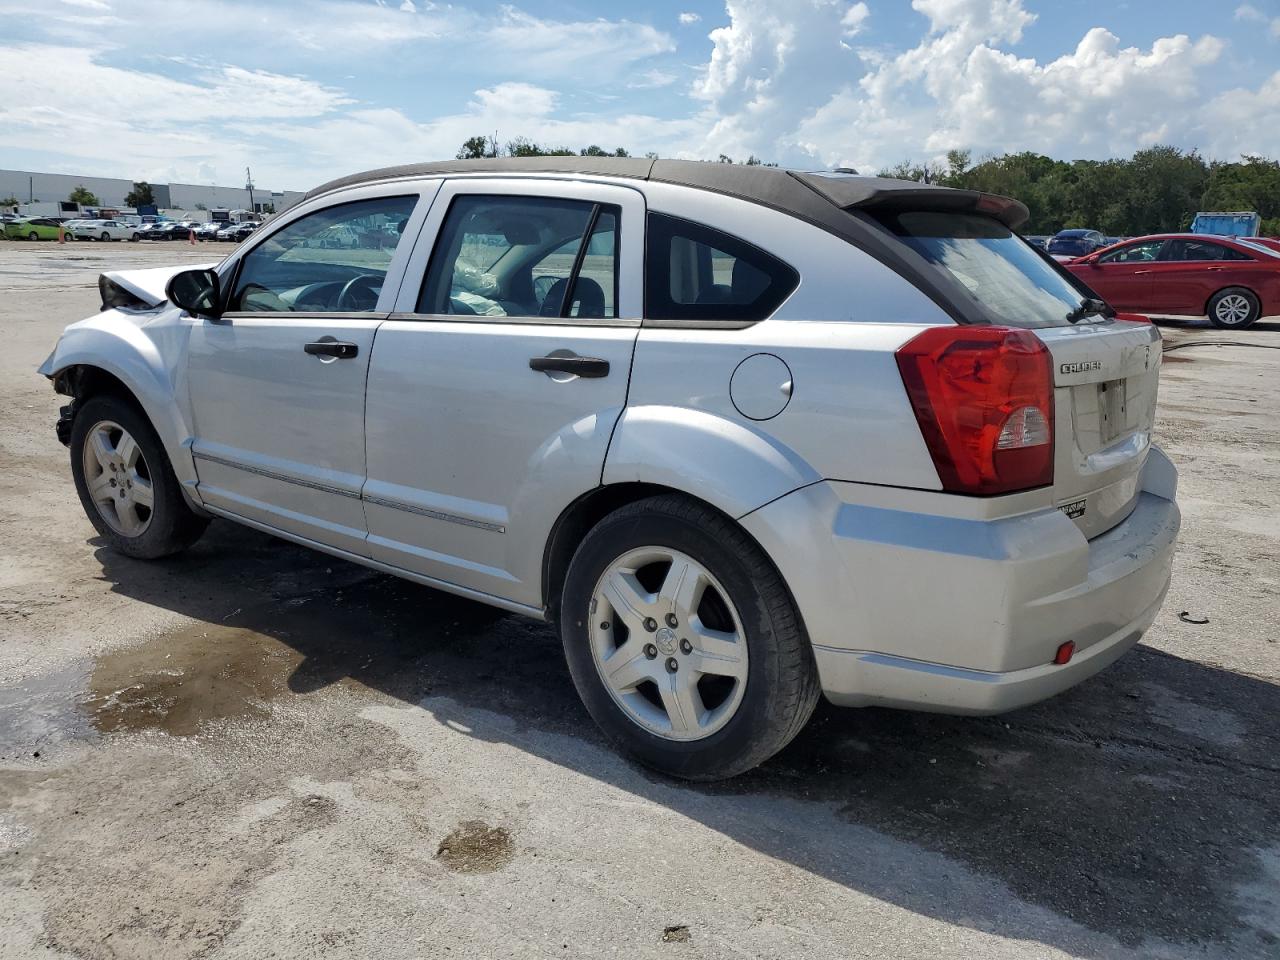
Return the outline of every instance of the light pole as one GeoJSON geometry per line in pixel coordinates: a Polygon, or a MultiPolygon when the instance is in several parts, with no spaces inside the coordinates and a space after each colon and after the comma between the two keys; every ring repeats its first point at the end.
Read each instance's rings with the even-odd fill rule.
{"type": "Polygon", "coordinates": [[[249,204],[251,213],[256,213],[253,191],[254,187],[251,176],[250,168],[246,167],[246,189],[249,194],[249,204]]]}

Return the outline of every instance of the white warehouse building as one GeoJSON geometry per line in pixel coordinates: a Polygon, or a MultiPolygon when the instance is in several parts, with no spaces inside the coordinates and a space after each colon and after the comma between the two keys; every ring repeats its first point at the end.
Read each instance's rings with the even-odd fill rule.
{"type": "MultiPolygon", "coordinates": [[[[133,180],[0,169],[0,199],[16,198],[25,212],[37,212],[27,208],[38,208],[42,215],[56,215],[59,204],[67,202],[70,194],[77,186],[83,186],[98,198],[100,206],[110,208],[126,208],[125,197],[133,190],[133,180]]],[[[301,191],[280,191],[255,187],[250,198],[250,192],[242,186],[221,186],[173,183],[167,184],[151,183],[157,207],[163,210],[179,210],[186,211],[224,209],[252,210],[258,212],[280,212],[298,201],[305,194],[301,191]]]]}

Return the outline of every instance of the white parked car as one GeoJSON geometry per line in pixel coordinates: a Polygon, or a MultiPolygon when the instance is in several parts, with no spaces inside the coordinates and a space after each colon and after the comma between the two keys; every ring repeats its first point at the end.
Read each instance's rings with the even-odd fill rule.
{"type": "Polygon", "coordinates": [[[122,221],[98,219],[71,221],[70,233],[77,239],[89,239],[105,241],[114,240],[135,240],[139,229],[135,225],[122,221]]]}
{"type": "Polygon", "coordinates": [[[1042,700],[1093,675],[1130,649],[1152,622],[1166,592],[1179,520],[1174,466],[1151,442],[1162,344],[1153,325],[1118,319],[1084,287],[1013,234],[1027,210],[1007,198],[865,177],[659,160],[454,161],[374,171],[321,186],[214,267],[104,273],[103,312],[68,328],[41,370],[71,400],[58,424],[81,500],[94,527],[119,552],[153,558],[187,547],[218,516],[358,563],[559,625],[573,680],[594,719],[631,755],[675,776],[713,779],[749,769],[782,748],[805,724],[821,691],[834,703],[987,715],[1042,700]],[[350,249],[326,243],[339,229],[392,241],[350,249]]]}

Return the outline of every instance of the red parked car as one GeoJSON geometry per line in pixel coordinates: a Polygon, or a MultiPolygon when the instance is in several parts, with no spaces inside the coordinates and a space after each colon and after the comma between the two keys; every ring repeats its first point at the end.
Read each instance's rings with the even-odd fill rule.
{"type": "Polygon", "coordinates": [[[1245,328],[1264,316],[1280,314],[1280,251],[1272,251],[1265,245],[1228,238],[1189,234],[1169,234],[1137,238],[1062,264],[1117,310],[1159,315],[1206,316],[1219,328],[1245,328]]]}

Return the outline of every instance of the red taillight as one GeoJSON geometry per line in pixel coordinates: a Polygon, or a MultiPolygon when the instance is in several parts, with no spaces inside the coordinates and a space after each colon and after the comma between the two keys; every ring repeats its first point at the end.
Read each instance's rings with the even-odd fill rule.
{"type": "Polygon", "coordinates": [[[1118,313],[1114,316],[1116,320],[1151,324],[1152,322],[1149,316],[1131,313],[1118,313]]]}
{"type": "Polygon", "coordinates": [[[1052,484],[1053,480],[1053,386],[1049,350],[1030,332],[1000,327],[956,326],[928,328],[896,351],[897,362],[921,430],[945,491],[977,495],[995,495],[1052,484]]]}

